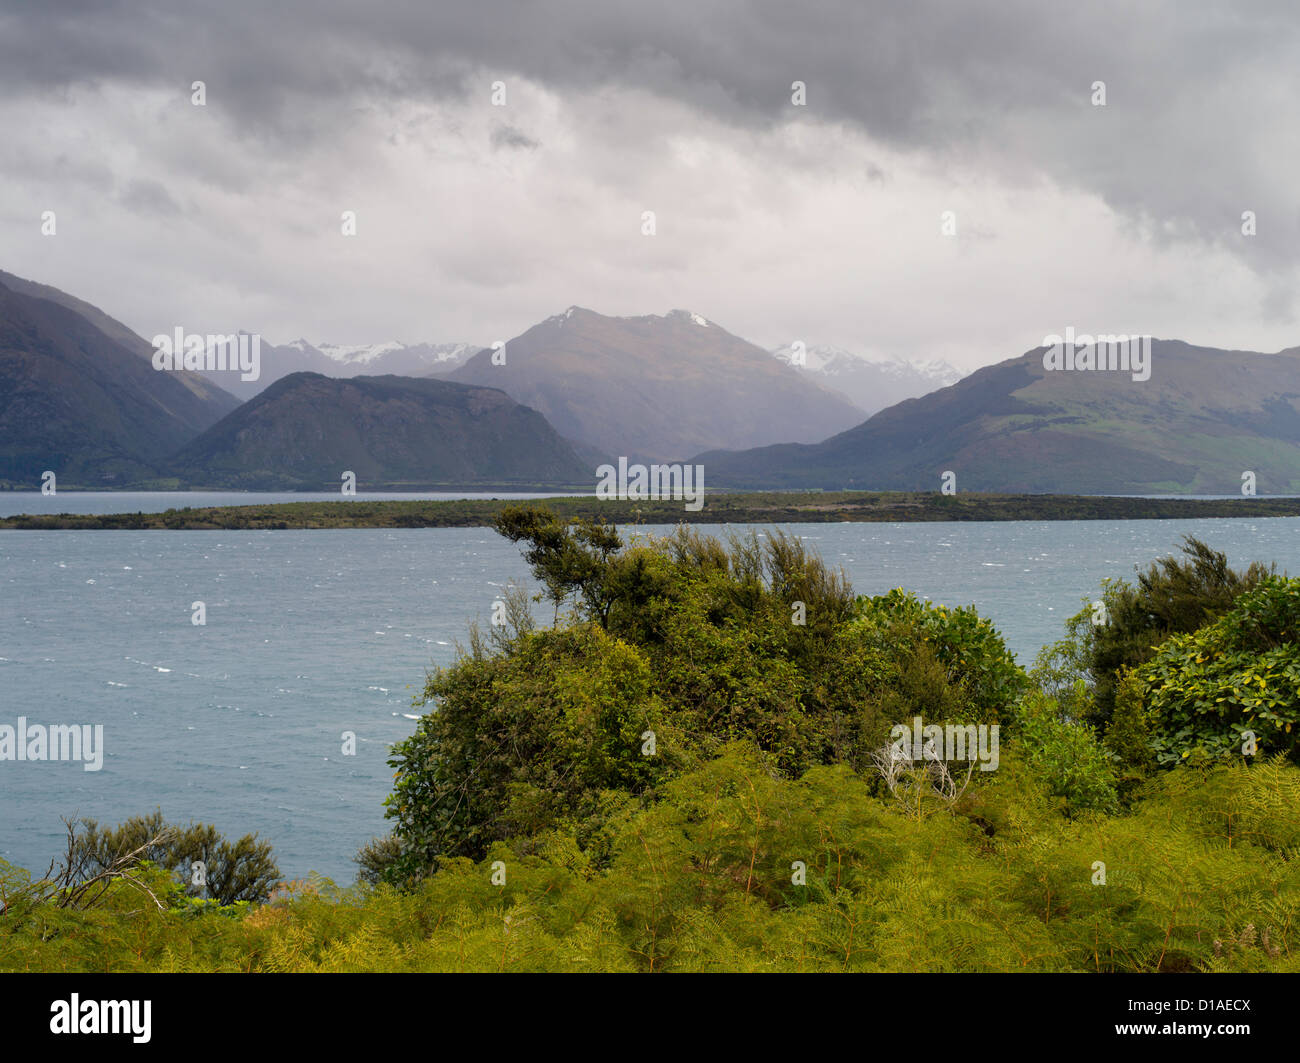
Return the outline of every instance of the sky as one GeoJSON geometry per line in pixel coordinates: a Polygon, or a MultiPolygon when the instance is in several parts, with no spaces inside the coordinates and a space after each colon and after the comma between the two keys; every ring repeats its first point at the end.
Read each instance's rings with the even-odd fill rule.
{"type": "Polygon", "coordinates": [[[1151,335],[1219,347],[1271,351],[1300,344],[1300,7],[1292,3],[1099,2],[714,2],[407,2],[122,0],[0,4],[0,268],[84,297],[141,333],[253,331],[271,342],[493,342],[576,304],[613,316],[689,309],[762,346],[831,344],[868,356],[947,360],[965,371],[1013,357],[1064,331],[1151,335]],[[355,235],[343,234],[346,211],[355,212],[355,235]]]}

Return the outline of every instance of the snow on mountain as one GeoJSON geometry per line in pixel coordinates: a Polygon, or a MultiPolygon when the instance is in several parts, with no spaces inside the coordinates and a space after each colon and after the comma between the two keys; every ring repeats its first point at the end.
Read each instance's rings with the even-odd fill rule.
{"type": "Polygon", "coordinates": [[[389,341],[385,343],[347,346],[325,343],[317,344],[315,348],[333,360],[349,365],[356,364],[367,365],[395,351],[406,349],[406,345],[396,341],[389,341]]]}
{"type": "Polygon", "coordinates": [[[396,340],[373,344],[343,345],[324,342],[310,346],[301,340],[289,346],[298,346],[302,349],[312,348],[343,367],[354,368],[369,375],[392,373],[399,375],[411,375],[420,370],[427,371],[446,367],[445,363],[461,364],[469,354],[481,349],[465,343],[441,344],[424,343],[409,345],[396,340]]]}
{"type": "Polygon", "coordinates": [[[808,374],[824,386],[843,394],[869,415],[909,398],[915,398],[954,384],[967,375],[945,361],[936,359],[910,361],[900,358],[863,356],[831,345],[816,345],[803,349],[801,364],[796,361],[793,345],[786,345],[770,350],[775,358],[808,374]]]}
{"type": "Polygon", "coordinates": [[[301,338],[278,347],[263,339],[261,346],[261,372],[257,381],[240,381],[238,374],[216,372],[205,374],[239,399],[247,400],[284,376],[303,371],[317,372],[327,376],[348,378],[363,375],[434,376],[451,372],[480,350],[480,346],[463,343],[425,343],[410,345],[395,341],[372,344],[344,345],[323,342],[315,344],[301,338]]]}

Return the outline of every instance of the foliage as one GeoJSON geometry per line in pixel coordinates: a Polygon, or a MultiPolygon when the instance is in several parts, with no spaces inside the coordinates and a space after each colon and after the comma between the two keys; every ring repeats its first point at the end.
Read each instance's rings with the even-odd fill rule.
{"type": "Polygon", "coordinates": [[[438,698],[438,709],[421,717],[414,735],[394,748],[395,787],[387,803],[394,833],[408,850],[401,858],[387,862],[400,879],[420,875],[441,855],[482,856],[493,842],[544,824],[576,826],[599,811],[600,792],[613,788],[635,794],[648,790],[663,771],[664,759],[642,754],[643,734],[653,730],[667,742],[671,730],[654,693],[649,663],[642,653],[591,623],[522,634],[511,654],[469,656],[431,677],[420,703],[438,698]]]}
{"type": "Polygon", "coordinates": [[[1066,718],[1056,700],[1040,691],[1034,691],[1019,702],[1014,713],[1012,730],[1031,773],[1042,782],[1049,793],[1062,801],[1066,814],[1073,816],[1086,811],[1113,813],[1118,811],[1117,780],[1111,757],[1088,723],[1066,718]]]}
{"type": "Polygon", "coordinates": [[[1193,633],[1174,636],[1161,645],[1152,660],[1135,671],[1142,697],[1155,728],[1152,746],[1158,760],[1166,765],[1199,753],[1213,757],[1280,752],[1295,758],[1300,731],[1294,727],[1300,720],[1300,580],[1266,576],[1238,598],[1229,612],[1193,633]],[[1254,734],[1256,749],[1247,749],[1246,732],[1254,734]]]}
{"type": "Polygon", "coordinates": [[[427,678],[417,732],[393,749],[392,834],[363,848],[357,885],[343,890],[320,878],[275,887],[269,847],[250,837],[231,847],[210,827],[169,827],[158,813],[105,832],[92,822],[73,832],[60,875],[37,879],[0,861],[0,970],[327,971],[1300,971],[1300,775],[1292,726],[1300,709],[1300,585],[1253,566],[1242,575],[1192,539],[1184,563],[1165,559],[1131,586],[1107,585],[1108,625],[1084,610],[1026,677],[986,619],[902,592],[855,599],[845,580],[785,533],[717,541],[682,526],[670,536],[621,538],[612,526],[513,509],[501,529],[522,545],[555,611],[554,627],[538,627],[519,588],[506,593],[506,624],[471,635],[467,653],[427,678]],[[997,770],[873,762],[893,724],[912,719],[1000,726],[997,770]],[[215,898],[200,898],[175,873],[204,858],[215,898]],[[1247,726],[1260,737],[1257,757],[1231,756],[1247,726]]]}
{"type": "Polygon", "coordinates": [[[868,790],[862,777],[844,765],[814,767],[796,779],[773,770],[771,755],[740,742],[662,786],[656,802],[624,804],[608,823],[610,849],[602,867],[563,830],[494,844],[480,861],[448,857],[437,872],[409,890],[360,885],[345,890],[318,880],[241,911],[140,908],[135,891],[117,885],[99,909],[77,912],[48,908],[0,916],[0,969],[167,971],[1300,971],[1300,879],[1293,866],[1300,838],[1300,769],[1278,760],[1167,772],[1148,785],[1127,815],[1063,816],[1013,747],[992,779],[979,779],[978,812],[913,817],[868,790]]]}
{"type": "Polygon", "coordinates": [[[362,853],[363,866],[395,883],[414,881],[448,855],[480,859],[494,842],[553,828],[575,832],[584,845],[599,837],[608,811],[604,790],[647,801],[661,782],[736,740],[753,741],[781,770],[799,773],[817,764],[844,763],[863,770],[893,723],[919,715],[936,720],[995,721],[1024,685],[1024,677],[993,627],[973,610],[929,606],[900,591],[875,599],[855,599],[842,573],[831,571],[795,537],[779,531],[721,542],[684,527],[663,538],[640,536],[625,545],[611,527],[561,521],[547,510],[514,508],[501,518],[502,534],[525,545],[525,556],[555,606],[573,604],[565,623],[543,631],[528,627],[521,613],[488,641],[472,634],[469,654],[431,676],[417,705],[434,708],[421,718],[416,734],[393,751],[396,785],[388,803],[395,851],[362,853]]]}
{"type": "MultiPolygon", "coordinates": [[[[993,625],[972,607],[951,608],[919,600],[915,594],[897,588],[882,596],[857,599],[855,628],[873,631],[881,644],[890,647],[897,663],[917,661],[917,654],[929,649],[943,669],[945,681],[961,704],[961,711],[970,722],[995,722],[1005,714],[1026,685],[1026,678],[993,625]]],[[[918,710],[923,706],[915,703],[912,708],[918,710]]]]}
{"type": "Polygon", "coordinates": [[[80,879],[101,873],[130,853],[139,850],[143,859],[162,869],[176,873],[187,897],[208,898],[222,906],[242,901],[263,901],[279,878],[270,843],[258,840],[256,835],[246,835],[232,844],[211,825],[192,823],[183,827],[166,824],[160,810],[145,816],[133,817],[114,829],[101,828],[95,820],[83,819],[74,843],[75,876],[80,879]],[[192,868],[197,863],[203,864],[205,884],[194,883],[192,868]]]}
{"type": "Polygon", "coordinates": [[[1136,586],[1122,580],[1108,581],[1102,592],[1104,612],[1099,623],[1092,623],[1091,608],[1085,608],[1086,622],[1077,617],[1070,626],[1070,635],[1084,639],[1080,653],[1095,688],[1094,714],[1104,729],[1115,706],[1116,686],[1123,669],[1142,666],[1154,656],[1158,647],[1173,635],[1191,633],[1228,611],[1239,596],[1271,573],[1263,564],[1254,563],[1243,573],[1228,567],[1226,556],[1191,536],[1184,536],[1183,559],[1165,556],[1138,574],[1136,586]]]}

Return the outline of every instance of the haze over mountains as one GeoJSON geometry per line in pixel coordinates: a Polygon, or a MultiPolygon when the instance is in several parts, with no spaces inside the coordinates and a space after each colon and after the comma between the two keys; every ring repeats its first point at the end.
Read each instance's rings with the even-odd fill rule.
{"type": "Polygon", "coordinates": [[[303,338],[283,345],[273,345],[263,339],[261,346],[261,374],[256,381],[242,381],[237,374],[217,372],[203,374],[241,400],[251,399],[278,380],[296,372],[312,372],[339,378],[349,378],[361,375],[392,375],[409,376],[444,375],[461,365],[481,347],[465,343],[424,343],[409,345],[396,341],[364,345],[311,344],[303,338]]]}
{"type": "Polygon", "coordinates": [[[955,383],[966,374],[941,359],[912,362],[899,358],[871,358],[829,345],[815,345],[801,350],[802,362],[800,366],[793,344],[772,349],[772,355],[785,364],[792,365],[820,384],[843,394],[868,416],[908,398],[919,397],[955,383]]]}
{"type": "Polygon", "coordinates": [[[1300,347],[1269,354],[1199,347],[1178,341],[1151,342],[1151,378],[1140,382],[1119,371],[1047,371],[1043,364],[1043,348],[979,370],[954,385],[884,410],[860,425],[812,446],[778,445],[735,453],[709,452],[692,459],[706,464],[713,487],[939,489],[942,471],[956,472],[958,491],[1235,494],[1241,490],[1243,471],[1255,472],[1259,494],[1300,493],[1300,347]]]}
{"type": "MultiPolygon", "coordinates": [[[[938,489],[942,472],[955,472],[959,491],[1235,494],[1250,471],[1260,494],[1300,493],[1300,347],[1270,354],[1199,347],[1176,341],[1153,341],[1150,380],[1115,371],[1047,371],[1040,348],[941,386],[959,372],[943,363],[917,365],[859,358],[834,348],[812,347],[802,368],[790,366],[790,350],[765,351],[692,311],[616,319],[575,306],[534,326],[496,351],[455,344],[333,346],[301,341],[264,351],[259,392],[243,404],[198,371],[156,371],[149,343],[93,305],[50,287],[0,272],[0,486],[35,488],[46,470],[56,472],[61,486],[235,486],[289,489],[335,489],[344,470],[356,472],[360,487],[524,484],[584,490],[602,463],[682,461],[703,464],[710,489],[938,489]],[[856,389],[863,407],[908,391],[936,390],[895,403],[869,417],[821,379],[856,389]]],[[[237,371],[214,376],[236,388],[237,371]]]]}
{"type": "MultiPolygon", "coordinates": [[[[355,472],[360,487],[585,483],[593,472],[540,416],[499,391],[407,376],[362,376],[346,381],[300,371],[276,382],[244,405],[199,371],[156,371],[151,344],[92,305],[50,287],[0,273],[0,486],[36,488],[47,470],[56,473],[58,487],[192,486],[338,490],[343,471],[355,472]]],[[[454,362],[460,351],[391,347],[368,356],[355,349],[341,352],[338,361],[316,350],[349,376],[399,355],[421,368],[454,362]]],[[[217,378],[233,385],[240,374],[228,371],[217,378]]]]}
{"type": "Polygon", "coordinates": [[[54,300],[42,289],[39,295],[25,294],[7,273],[0,277],[0,481],[38,487],[44,470],[81,484],[124,485],[154,476],[158,465],[185,442],[237,408],[237,400],[192,373],[155,372],[150,362],[151,348],[127,329],[89,307],[84,317],[69,296],[54,300]]]}
{"type": "MultiPolygon", "coordinates": [[[[0,284],[21,294],[53,302],[76,313],[105,335],[108,339],[147,361],[153,357],[153,347],[149,342],[93,305],[51,286],[41,284],[0,270],[0,284]]],[[[238,401],[218,383],[207,379],[202,374],[183,372],[173,374],[176,381],[180,383],[207,407],[221,415],[233,408],[238,401]]]]}
{"type": "Polygon", "coordinates": [[[684,310],[638,317],[609,317],[575,306],[536,325],[505,344],[505,365],[494,364],[492,350],[482,351],[448,376],[452,380],[498,387],[543,413],[561,434],[592,449],[606,462],[623,455],[634,461],[678,460],[704,449],[758,445],[775,439],[812,442],[862,421],[863,414],[852,403],[700,315],[684,310]]]}

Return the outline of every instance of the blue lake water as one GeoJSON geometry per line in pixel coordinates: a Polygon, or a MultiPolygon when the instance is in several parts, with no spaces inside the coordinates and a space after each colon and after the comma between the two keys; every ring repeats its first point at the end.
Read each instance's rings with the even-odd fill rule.
{"type": "MultiPolygon", "coordinates": [[[[102,771],[86,772],[79,763],[0,762],[0,858],[42,872],[58,848],[62,816],[89,816],[109,824],[160,807],[170,820],[211,822],[230,837],[256,831],[273,843],[283,875],[297,878],[312,870],[350,882],[356,848],[386,829],[382,803],[392,782],[387,748],[413,731],[411,699],[422,687],[426,669],[451,662],[471,620],[487,620],[492,602],[508,581],[528,579],[518,549],[485,529],[237,532],[0,532],[0,723],[103,724],[106,752],[102,771]],[[344,730],[357,735],[357,755],[340,755],[344,730]],[[191,602],[206,603],[206,626],[191,624],[191,602]]],[[[1062,624],[1107,576],[1131,576],[1135,567],[1175,550],[1183,533],[1197,534],[1241,566],[1256,558],[1300,574],[1300,518],[1172,521],[786,525],[849,575],[857,593],[882,593],[898,585],[950,605],[974,604],[997,625],[1023,664],[1062,633],[1062,624]]],[[[703,526],[701,530],[725,534],[747,528],[703,526]]]]}

